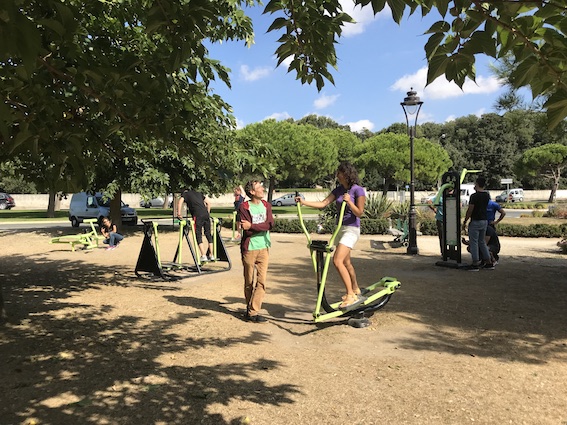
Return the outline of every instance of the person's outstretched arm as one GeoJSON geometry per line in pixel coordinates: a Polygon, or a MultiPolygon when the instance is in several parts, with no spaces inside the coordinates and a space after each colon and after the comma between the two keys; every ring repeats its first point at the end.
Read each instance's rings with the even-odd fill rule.
{"type": "Polygon", "coordinates": [[[177,217],[181,219],[182,219],[182,215],[181,213],[184,200],[183,197],[181,197],[178,202],[177,207],[177,217]]]}
{"type": "Polygon", "coordinates": [[[294,199],[302,205],[314,208],[322,209],[324,208],[336,199],[334,194],[332,192],[322,201],[307,201],[300,197],[296,197],[298,198],[294,199]]]}

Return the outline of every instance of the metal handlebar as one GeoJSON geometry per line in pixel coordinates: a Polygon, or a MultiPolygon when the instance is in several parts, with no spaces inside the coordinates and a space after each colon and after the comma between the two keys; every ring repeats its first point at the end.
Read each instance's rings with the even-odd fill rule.
{"type": "MultiPolygon", "coordinates": [[[[330,239],[328,242],[328,246],[332,246],[335,239],[342,226],[342,222],[347,203],[343,201],[340,209],[338,221],[337,226],[330,239]]],[[[307,238],[308,244],[311,244],[311,238],[309,232],[308,232],[303,220],[301,208],[301,203],[297,202],[298,217],[303,231],[307,238]]]]}

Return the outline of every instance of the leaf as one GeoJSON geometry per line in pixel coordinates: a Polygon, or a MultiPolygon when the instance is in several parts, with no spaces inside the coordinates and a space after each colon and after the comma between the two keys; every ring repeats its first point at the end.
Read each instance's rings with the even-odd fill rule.
{"type": "Polygon", "coordinates": [[[280,0],[271,0],[265,7],[263,13],[264,14],[270,13],[274,13],[279,11],[282,10],[282,4],[280,0]]]}
{"type": "Polygon", "coordinates": [[[428,40],[424,47],[425,53],[426,58],[429,60],[436,55],[438,49],[444,39],[445,35],[442,33],[436,33],[431,35],[428,40]]]}
{"type": "Polygon", "coordinates": [[[384,8],[386,4],[386,0],[371,0],[372,8],[375,15],[382,11],[384,8]]]}
{"type": "Polygon", "coordinates": [[[540,68],[539,64],[534,56],[531,56],[519,63],[510,75],[510,80],[515,87],[521,87],[529,84],[532,79],[540,73],[540,68]]]}
{"type": "Polygon", "coordinates": [[[465,44],[468,48],[467,53],[471,54],[484,53],[489,56],[496,57],[496,47],[495,40],[492,38],[492,34],[488,33],[484,31],[478,31],[473,33],[471,37],[465,44]]]}
{"type": "Polygon", "coordinates": [[[545,107],[547,107],[548,128],[553,129],[559,125],[560,123],[564,121],[567,116],[567,106],[559,107],[555,107],[553,102],[549,100],[545,103],[545,107]]]}
{"type": "Polygon", "coordinates": [[[394,21],[399,24],[401,21],[406,5],[403,0],[387,0],[387,2],[391,10],[394,21]]]}
{"type": "Polygon", "coordinates": [[[287,26],[288,22],[288,20],[282,17],[277,17],[270,26],[267,31],[268,32],[275,30],[280,29],[287,26]]]}
{"type": "Polygon", "coordinates": [[[447,32],[449,31],[451,27],[449,23],[445,21],[438,21],[431,25],[430,28],[423,34],[438,33],[442,33],[447,32]]]}
{"type": "Polygon", "coordinates": [[[435,79],[444,74],[445,74],[449,60],[445,55],[438,55],[440,56],[435,56],[428,61],[429,63],[427,75],[427,85],[431,84],[435,79]]]}

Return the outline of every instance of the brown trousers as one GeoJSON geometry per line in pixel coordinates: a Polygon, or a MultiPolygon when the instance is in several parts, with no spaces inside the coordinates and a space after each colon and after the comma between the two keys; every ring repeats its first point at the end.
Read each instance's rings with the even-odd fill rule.
{"type": "Polygon", "coordinates": [[[244,272],[244,293],[247,306],[247,311],[250,316],[254,316],[258,314],[261,309],[262,303],[266,290],[266,281],[269,259],[269,248],[263,248],[265,249],[248,251],[242,255],[242,260],[244,272]],[[254,277],[256,271],[256,280],[254,277]]]}

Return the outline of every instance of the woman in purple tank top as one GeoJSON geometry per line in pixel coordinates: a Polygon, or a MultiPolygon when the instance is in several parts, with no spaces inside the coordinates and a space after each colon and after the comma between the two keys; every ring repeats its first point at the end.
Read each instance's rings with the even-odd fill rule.
{"type": "Polygon", "coordinates": [[[333,262],[345,286],[346,292],[339,308],[344,309],[350,308],[365,301],[360,296],[360,289],[357,282],[356,273],[351,261],[351,252],[360,236],[360,218],[363,214],[366,200],[366,193],[364,188],[360,186],[358,174],[353,165],[346,161],[340,163],[336,174],[339,185],[323,201],[317,202],[306,201],[300,198],[295,199],[303,205],[320,209],[324,208],[332,202],[336,202],[339,211],[343,202],[347,203],[339,234],[337,238],[337,245],[333,258],[333,262]]]}

